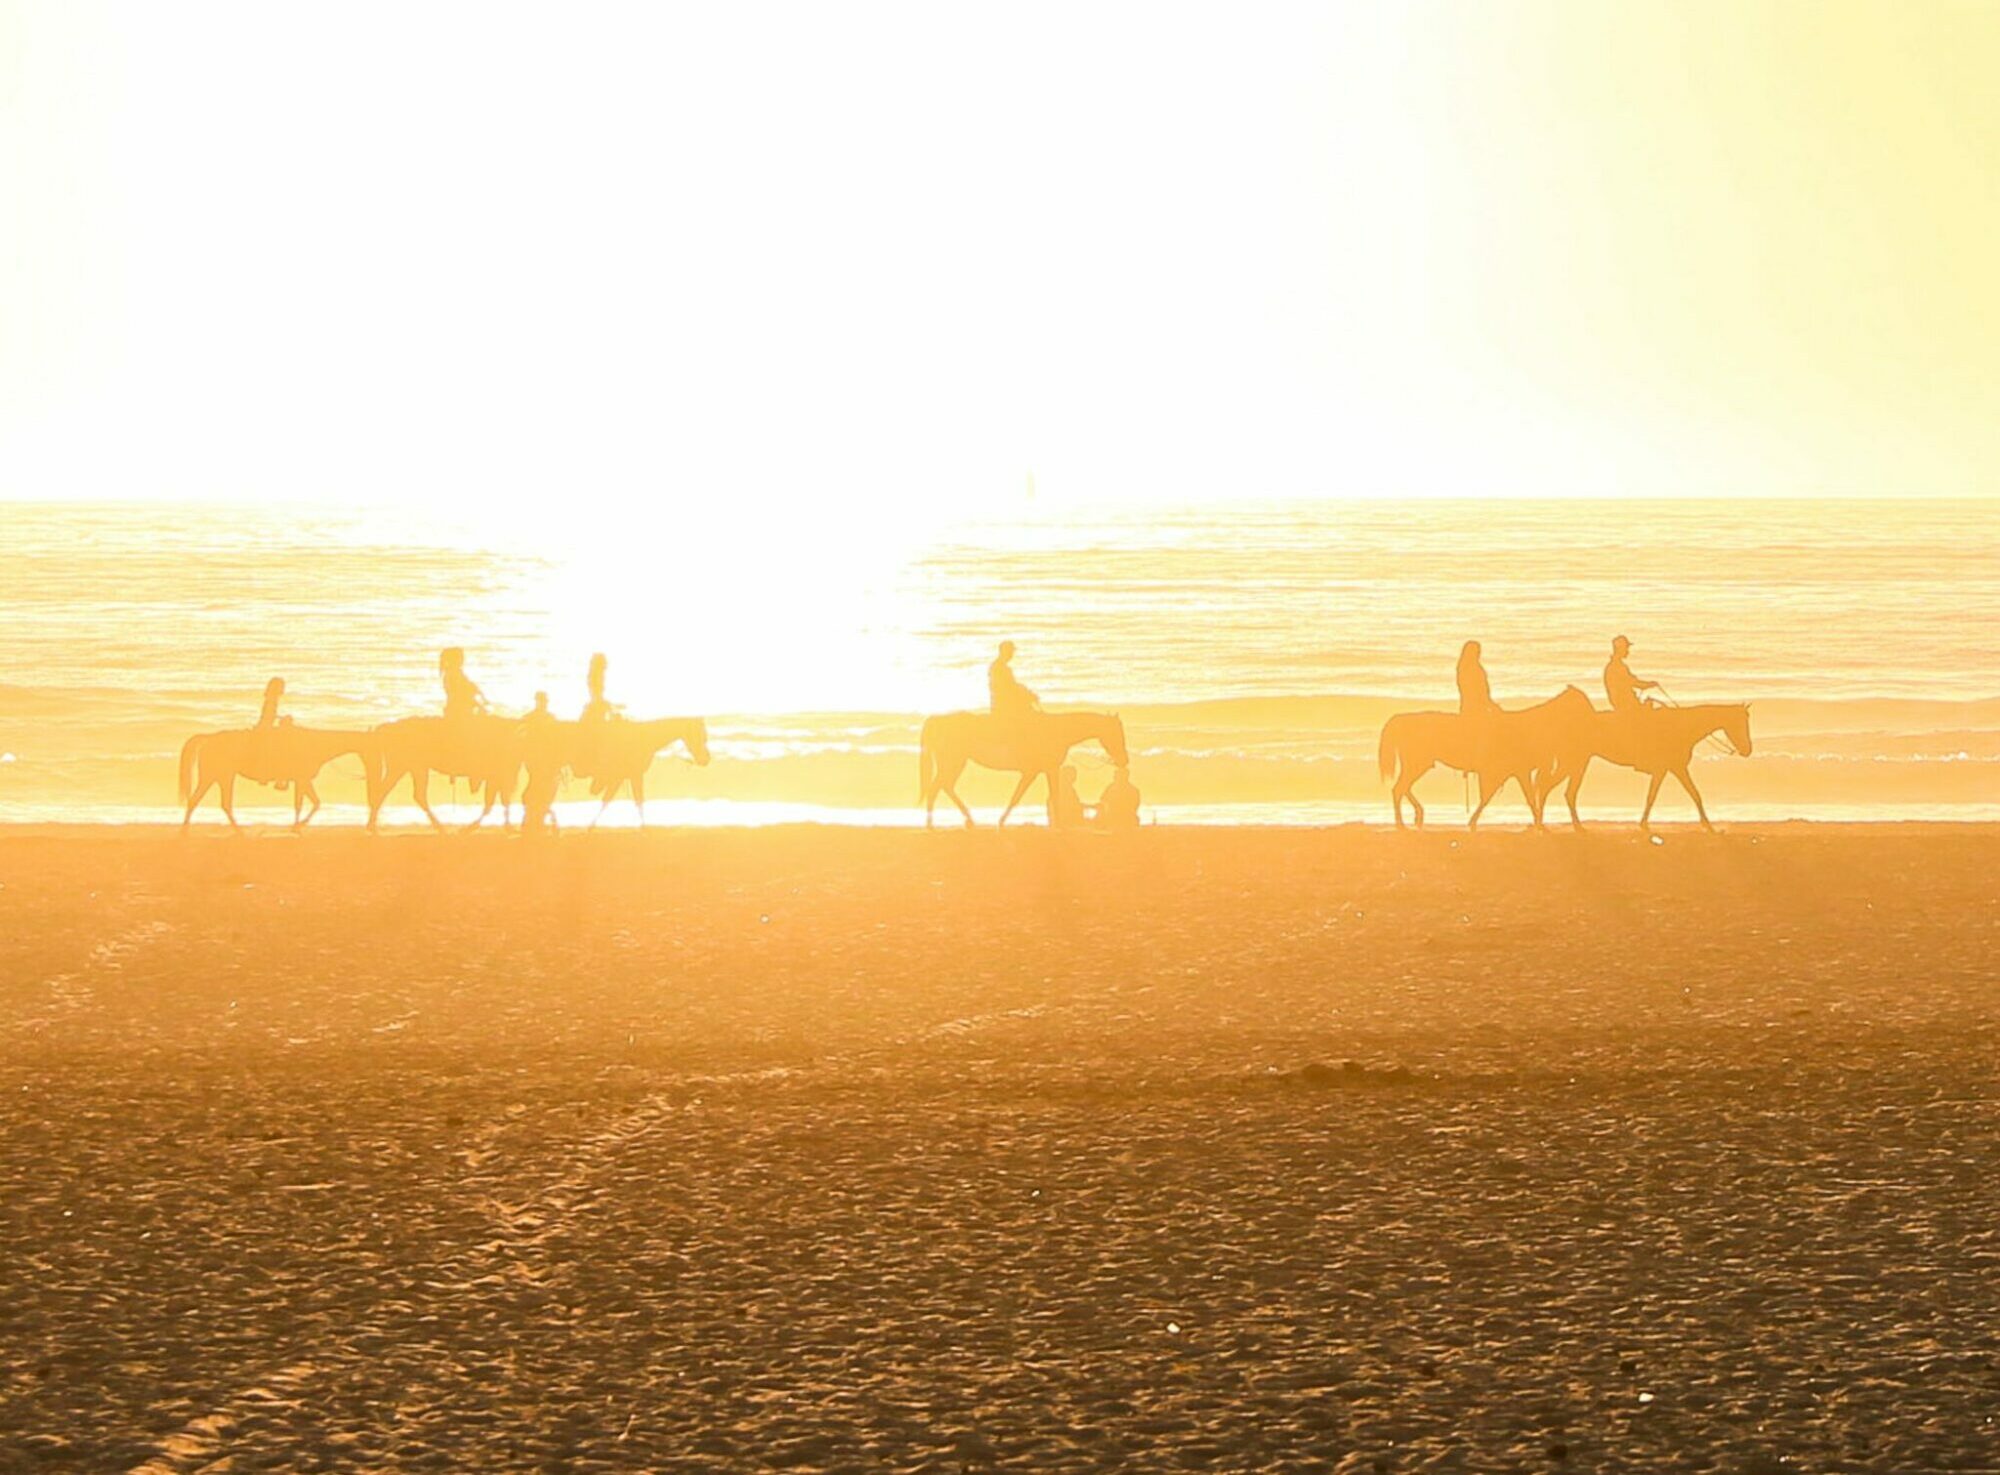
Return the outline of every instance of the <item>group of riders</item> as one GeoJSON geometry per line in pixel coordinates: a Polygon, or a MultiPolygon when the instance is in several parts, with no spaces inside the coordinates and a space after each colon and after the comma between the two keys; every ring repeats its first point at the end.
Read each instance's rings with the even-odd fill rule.
{"type": "Polygon", "coordinates": [[[1503,708],[1494,700],[1479,641],[1466,641],[1457,662],[1458,712],[1408,713],[1391,717],[1383,728],[1379,750],[1381,776],[1392,783],[1391,801],[1399,827],[1406,801],[1420,827],[1425,813],[1412,786],[1439,763],[1478,778],[1479,802],[1469,816],[1473,826],[1505,783],[1517,783],[1539,828],[1546,798],[1561,789],[1573,824],[1579,824],[1576,795],[1592,762],[1599,759],[1646,774],[1650,782],[1639,823],[1646,827],[1664,779],[1674,777],[1694,803],[1703,826],[1709,825],[1704,803],[1688,768],[1694,749],[1705,742],[1719,743],[1729,752],[1748,755],[1751,743],[1747,704],[1719,704],[1684,707],[1645,694],[1668,695],[1659,682],[1639,677],[1630,666],[1631,640],[1616,636],[1601,677],[1609,711],[1598,710],[1583,691],[1571,685],[1547,701],[1525,708],[1503,708]]]}
{"type": "Polygon", "coordinates": [[[303,824],[319,806],[312,780],[328,757],[350,752],[362,756],[369,781],[371,827],[390,788],[408,775],[416,801],[436,825],[425,791],[430,772],[469,778],[486,794],[488,811],[496,798],[511,809],[515,780],[525,771],[524,820],[531,829],[555,827],[553,804],[565,771],[590,780],[591,791],[607,805],[623,783],[643,809],[642,773],[660,746],[681,741],[697,764],[707,761],[705,726],[698,718],[634,723],[606,696],[607,657],[594,653],[587,669],[588,698],[575,722],[562,722],[551,710],[547,692],[536,692],[532,710],[518,720],[497,714],[465,668],[465,651],[455,646],[440,653],[438,671],[443,693],[443,715],[390,722],[367,733],[332,733],[297,727],[283,709],[286,681],[276,676],[266,684],[256,724],[239,734],[197,734],[182,751],[181,779],[189,816],[209,786],[219,786],[225,814],[234,823],[230,792],[237,777],[294,789],[295,823],[303,824]]]}
{"type": "MultiPolygon", "coordinates": [[[[1613,638],[1610,657],[1603,671],[1603,686],[1611,712],[1641,715],[1660,704],[1640,693],[1662,690],[1659,682],[1638,678],[1629,667],[1630,640],[1622,634],[1613,638]]],[[[1460,714],[1476,716],[1501,710],[1492,695],[1490,682],[1483,665],[1481,643],[1475,639],[1464,642],[1457,662],[1456,677],[1460,714]]]]}
{"type": "MultiPolygon", "coordinates": [[[[606,695],[607,658],[595,653],[586,672],[587,700],[574,722],[555,718],[546,692],[536,692],[532,710],[518,719],[495,714],[455,646],[439,654],[443,717],[405,718],[359,734],[296,729],[282,710],[286,683],[275,677],[266,686],[256,725],[247,731],[196,735],[182,750],[181,776],[188,817],[211,786],[219,786],[225,815],[235,824],[230,795],[238,777],[294,788],[295,823],[303,824],[319,806],[311,781],[329,756],[357,752],[368,771],[371,827],[387,794],[407,776],[417,805],[439,827],[425,793],[431,773],[469,779],[486,800],[482,820],[498,800],[509,818],[519,775],[526,827],[554,827],[554,800],[565,772],[584,778],[606,806],[624,785],[644,816],[643,774],[657,753],[678,741],[697,765],[708,761],[706,726],[699,718],[632,722],[606,695]]],[[[1641,824],[1648,820],[1662,780],[1676,777],[1708,821],[1687,766],[1696,744],[1718,740],[1733,752],[1749,752],[1748,707],[1740,705],[1683,708],[1648,697],[1664,688],[1630,669],[1630,639],[1617,636],[1602,675],[1610,710],[1602,713],[1575,686],[1532,708],[1505,709],[1494,700],[1479,641],[1466,641],[1457,662],[1458,712],[1400,714],[1384,725],[1379,755],[1399,826],[1406,801],[1421,826],[1424,809],[1411,787],[1438,763],[1479,777],[1481,811],[1507,781],[1517,781],[1539,826],[1545,799],[1561,787],[1575,823],[1577,789],[1593,758],[1640,770],[1652,779],[1641,824]]],[[[1123,725],[1115,712],[1048,711],[1014,671],[1015,644],[1004,640],[988,668],[988,709],[926,718],[919,743],[920,799],[930,824],[938,796],[949,798],[970,825],[973,816],[954,788],[968,763],[1017,774],[1019,782],[1000,819],[1003,825],[1037,778],[1045,781],[1051,827],[1129,830],[1140,823],[1140,793],[1132,781],[1123,725]],[[1115,774],[1093,803],[1083,801],[1069,754],[1077,744],[1101,745],[1115,774]]]]}

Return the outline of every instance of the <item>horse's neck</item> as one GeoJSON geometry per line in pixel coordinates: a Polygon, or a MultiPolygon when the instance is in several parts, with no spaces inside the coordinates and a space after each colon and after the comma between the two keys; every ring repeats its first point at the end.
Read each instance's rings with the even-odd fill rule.
{"type": "Polygon", "coordinates": [[[1685,730],[1697,740],[1711,733],[1723,730],[1727,724],[1730,708],[1712,704],[1671,708],[1667,710],[1685,715],[1685,730]]]}
{"type": "Polygon", "coordinates": [[[1086,712],[1052,714],[1049,719],[1055,731],[1065,740],[1072,743],[1095,739],[1101,740],[1110,731],[1112,719],[1105,714],[1086,712]]]}

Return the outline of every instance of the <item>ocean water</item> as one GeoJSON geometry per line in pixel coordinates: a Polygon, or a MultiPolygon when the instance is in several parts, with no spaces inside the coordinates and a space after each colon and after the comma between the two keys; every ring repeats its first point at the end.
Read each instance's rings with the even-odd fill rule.
{"type": "MultiPolygon", "coordinates": [[[[1611,634],[1631,636],[1635,670],[1663,681],[1677,701],[1753,701],[1754,755],[1701,761],[1696,777],[1723,817],[1994,817],[2000,814],[2000,502],[1391,502],[1374,501],[1077,513],[1021,505],[1000,518],[838,539],[809,527],[780,538],[706,523],[654,539],[584,537],[573,529],[482,529],[385,509],[0,505],[0,820],[163,818],[174,813],[174,757],[188,733],[248,723],[268,675],[285,674],[298,721],[352,727],[437,707],[436,651],[457,643],[497,706],[522,710],[538,688],[573,711],[590,650],[611,653],[613,695],[637,715],[709,714],[717,761],[704,771],[663,759],[649,787],[654,820],[705,823],[807,818],[913,823],[918,715],[984,702],[984,667],[999,637],[1018,641],[1017,671],[1049,703],[1111,707],[1124,715],[1149,814],[1165,821],[1322,821],[1389,817],[1373,741],[1390,712],[1452,703],[1455,652],[1476,636],[1502,703],[1535,701],[1572,682],[1594,693],[1611,634]]],[[[1629,820],[1640,790],[1630,776],[1598,770],[1584,792],[1587,815],[1629,820]]],[[[353,818],[359,768],[330,772],[331,819],[353,818]]],[[[1436,820],[1459,813],[1460,784],[1443,774],[1425,783],[1436,820]]],[[[1008,785],[984,778],[966,796],[989,810],[1008,785]]],[[[1106,774],[1101,759],[1079,752],[1086,798],[1106,774]]],[[[249,788],[245,808],[281,798],[249,788]]]]}

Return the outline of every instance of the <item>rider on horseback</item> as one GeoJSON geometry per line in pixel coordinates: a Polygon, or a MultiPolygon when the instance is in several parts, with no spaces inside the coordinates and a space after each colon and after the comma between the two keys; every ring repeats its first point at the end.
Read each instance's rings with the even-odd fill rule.
{"type": "Polygon", "coordinates": [[[621,709],[606,698],[605,685],[608,662],[606,655],[600,652],[591,657],[587,673],[588,699],[579,718],[580,771],[592,778],[591,793],[602,793],[605,781],[600,771],[608,724],[619,717],[621,709]]]}
{"type": "Polygon", "coordinates": [[[1039,698],[1019,681],[1011,667],[1016,645],[1010,640],[999,643],[997,656],[988,668],[990,711],[995,718],[1010,724],[1041,710],[1039,698]]]}
{"type": "Polygon", "coordinates": [[[1482,663],[1480,641],[1469,640],[1464,643],[1457,663],[1456,676],[1461,715],[1482,715],[1498,710],[1491,693],[1489,680],[1482,663]]]}
{"type": "Polygon", "coordinates": [[[1619,634],[1612,643],[1612,654],[1604,669],[1603,678],[1604,687],[1611,709],[1618,713],[1639,713],[1657,706],[1655,702],[1640,697],[1639,692],[1658,689],[1660,683],[1635,677],[1626,660],[1631,644],[1627,637],[1619,634]]]}
{"type": "MultiPolygon", "coordinates": [[[[274,733],[278,728],[292,726],[290,717],[280,715],[278,708],[285,692],[285,680],[281,677],[273,677],[266,683],[259,715],[253,731],[262,734],[274,733]]],[[[276,745],[275,737],[264,737],[257,740],[255,749],[260,760],[268,767],[276,745]]],[[[282,777],[273,780],[273,787],[281,791],[289,787],[289,781],[282,777]]]]}
{"type": "Polygon", "coordinates": [[[488,704],[481,688],[464,673],[464,650],[458,647],[449,647],[440,652],[439,671],[445,694],[444,716],[449,722],[469,718],[485,710],[488,704]]]}

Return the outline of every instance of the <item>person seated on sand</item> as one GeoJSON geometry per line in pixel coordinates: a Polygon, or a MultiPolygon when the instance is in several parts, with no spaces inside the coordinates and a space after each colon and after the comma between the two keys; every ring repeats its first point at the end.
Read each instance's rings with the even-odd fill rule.
{"type": "Polygon", "coordinates": [[[1074,766],[1066,765],[1061,768],[1052,792],[1051,821],[1055,828],[1077,828],[1086,822],[1086,812],[1076,786],[1077,771],[1074,766]]]}
{"type": "Polygon", "coordinates": [[[1611,655],[1603,671],[1604,689],[1613,712],[1631,714],[1640,713],[1658,706],[1656,702],[1640,697],[1639,692],[1659,689],[1659,683],[1636,677],[1626,661],[1632,644],[1626,636],[1618,635],[1612,643],[1611,655]]]}
{"type": "Polygon", "coordinates": [[[458,647],[449,647],[440,652],[439,671],[445,694],[444,716],[449,721],[468,719],[486,710],[488,704],[480,688],[464,671],[464,650],[458,647]]]}
{"type": "Polygon", "coordinates": [[[1093,822],[1098,828],[1114,831],[1139,829],[1141,792],[1132,781],[1128,766],[1120,766],[1115,769],[1113,778],[1100,795],[1093,816],[1093,822]]]}
{"type": "Polygon", "coordinates": [[[1490,683],[1483,666],[1481,644],[1476,640],[1469,640],[1464,643],[1457,663],[1456,678],[1459,695],[1459,710],[1462,715],[1483,715],[1499,710],[1491,694],[1490,683]]]}
{"type": "Polygon", "coordinates": [[[523,755],[527,777],[523,792],[524,833],[534,833],[544,828],[558,828],[553,805],[558,790],[563,761],[560,730],[549,706],[547,692],[537,691],[531,712],[522,719],[523,755]]]}
{"type": "Polygon", "coordinates": [[[1040,699],[1019,681],[1011,666],[1016,647],[1010,639],[999,644],[997,656],[988,669],[990,711],[993,716],[1004,722],[1015,722],[1028,715],[1040,711],[1040,699]]]}

